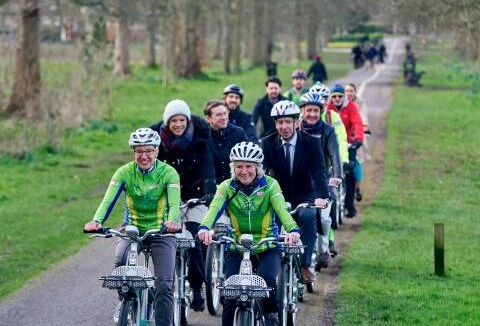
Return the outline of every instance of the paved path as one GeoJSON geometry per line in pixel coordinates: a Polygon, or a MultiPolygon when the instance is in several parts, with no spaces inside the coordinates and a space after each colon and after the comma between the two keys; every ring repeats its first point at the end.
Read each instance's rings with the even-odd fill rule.
{"type": "MultiPolygon", "coordinates": [[[[76,254],[54,266],[48,271],[25,285],[21,290],[0,303],[0,326],[35,326],[40,325],[57,326],[80,325],[85,326],[112,325],[112,317],[117,295],[111,290],[102,289],[98,276],[110,274],[112,267],[112,260],[115,241],[110,239],[96,239],[89,245],[83,248],[76,254]]],[[[371,128],[375,136],[370,146],[374,157],[372,161],[382,162],[382,153],[377,155],[375,139],[384,139],[384,117],[392,98],[392,82],[399,74],[400,64],[403,58],[400,51],[404,46],[402,39],[385,40],[391,56],[389,62],[374,69],[359,69],[350,74],[341,82],[352,82],[359,85],[368,106],[371,128]]],[[[320,274],[317,294],[306,295],[305,301],[300,307],[299,319],[300,325],[333,325],[334,299],[337,287],[336,276],[340,271],[341,254],[328,269],[320,274]]],[[[337,245],[341,252],[345,252],[346,246],[360,225],[360,218],[348,220],[337,234],[337,245]]],[[[192,319],[189,325],[220,325],[220,317],[210,317],[207,312],[199,313],[192,312],[192,319]]],[[[367,167],[367,176],[378,174],[367,167]]],[[[367,192],[367,197],[373,197],[367,192]]]]}

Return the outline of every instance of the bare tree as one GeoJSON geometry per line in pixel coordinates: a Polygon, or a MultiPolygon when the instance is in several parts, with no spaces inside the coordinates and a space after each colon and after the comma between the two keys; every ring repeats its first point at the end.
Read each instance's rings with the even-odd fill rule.
{"type": "Polygon", "coordinates": [[[146,42],[147,44],[146,49],[146,53],[145,62],[147,67],[156,67],[157,65],[156,55],[157,33],[159,17],[159,7],[156,0],[147,0],[144,4],[146,28],[147,34],[147,38],[146,42]]]}
{"type": "Polygon", "coordinates": [[[40,53],[39,30],[40,23],[39,0],[22,0],[19,2],[18,19],[18,24],[16,36],[17,41],[16,48],[16,55],[15,78],[14,85],[6,111],[7,115],[13,115],[31,118],[41,118],[42,116],[40,105],[41,77],[40,70],[40,53]]]}
{"type": "Polygon", "coordinates": [[[232,0],[224,0],[224,18],[225,26],[224,24],[225,30],[224,53],[224,71],[227,73],[231,73],[231,63],[233,48],[233,30],[232,7],[232,0]]]}
{"type": "Polygon", "coordinates": [[[233,0],[232,7],[233,30],[232,33],[232,50],[233,68],[233,72],[239,73],[241,69],[241,37],[242,5],[241,7],[242,1],[240,0],[233,0]]]}

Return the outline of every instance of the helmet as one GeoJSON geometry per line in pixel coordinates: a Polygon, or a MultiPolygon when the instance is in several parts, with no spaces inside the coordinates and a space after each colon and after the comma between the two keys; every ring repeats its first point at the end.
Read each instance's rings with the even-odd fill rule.
{"type": "Polygon", "coordinates": [[[345,93],[344,87],[340,84],[334,84],[332,87],[331,92],[332,96],[333,94],[337,94],[344,95],[345,93]]]}
{"type": "Polygon", "coordinates": [[[138,146],[151,145],[156,147],[160,146],[161,140],[159,134],[155,131],[149,128],[141,128],[134,131],[136,132],[131,133],[129,140],[129,146],[132,147],[138,146]]]}
{"type": "Polygon", "coordinates": [[[176,99],[167,103],[167,104],[164,111],[163,117],[163,121],[167,124],[170,119],[171,118],[176,115],[182,115],[186,117],[189,122],[191,118],[191,116],[190,109],[188,105],[185,101],[177,99],[176,99]]]}
{"type": "Polygon", "coordinates": [[[239,95],[243,100],[243,95],[244,95],[243,91],[239,85],[235,84],[228,84],[224,89],[223,94],[225,95],[231,93],[232,93],[239,95]]]}
{"type": "Polygon", "coordinates": [[[307,79],[307,76],[304,70],[300,69],[297,69],[292,72],[291,78],[300,78],[307,79]]]}
{"type": "Polygon", "coordinates": [[[286,117],[291,117],[294,119],[298,119],[299,115],[300,115],[300,111],[298,107],[294,102],[287,100],[283,100],[278,102],[272,107],[270,115],[274,120],[279,118],[286,117]]]}
{"type": "Polygon", "coordinates": [[[309,92],[301,96],[300,101],[300,107],[302,107],[308,104],[311,104],[319,106],[321,108],[323,108],[325,104],[325,100],[320,94],[320,93],[313,92],[309,92]]]}
{"type": "Polygon", "coordinates": [[[262,163],[264,157],[262,149],[256,144],[252,142],[240,142],[233,146],[230,153],[230,161],[232,162],[239,161],[243,161],[257,163],[262,163]]]}
{"type": "Polygon", "coordinates": [[[324,99],[328,98],[328,97],[330,94],[331,93],[329,87],[319,82],[316,82],[309,90],[309,92],[315,92],[320,94],[324,99]]]}

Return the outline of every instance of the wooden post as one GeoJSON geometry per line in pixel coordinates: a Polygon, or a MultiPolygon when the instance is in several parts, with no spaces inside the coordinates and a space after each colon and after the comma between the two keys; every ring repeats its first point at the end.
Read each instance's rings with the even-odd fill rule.
{"type": "Polygon", "coordinates": [[[440,276],[445,276],[444,259],[444,223],[435,223],[434,226],[434,267],[435,275],[440,276]]]}

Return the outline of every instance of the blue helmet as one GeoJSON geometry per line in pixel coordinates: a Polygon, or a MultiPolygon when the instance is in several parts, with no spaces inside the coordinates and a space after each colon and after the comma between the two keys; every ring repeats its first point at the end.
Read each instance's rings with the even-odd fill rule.
{"type": "Polygon", "coordinates": [[[309,92],[301,96],[300,101],[300,107],[302,107],[306,105],[311,104],[319,106],[320,108],[324,108],[325,104],[325,100],[321,95],[320,93],[314,92],[309,92]]]}

